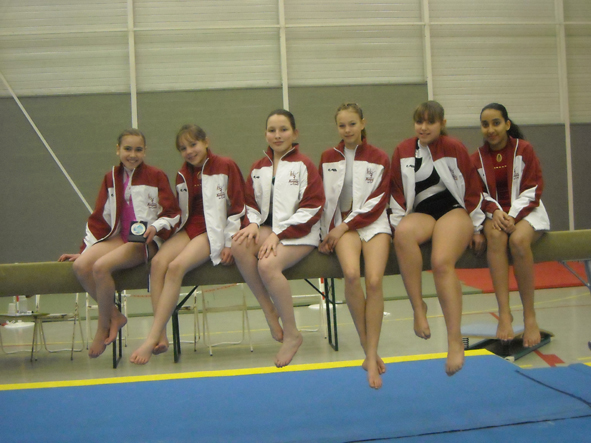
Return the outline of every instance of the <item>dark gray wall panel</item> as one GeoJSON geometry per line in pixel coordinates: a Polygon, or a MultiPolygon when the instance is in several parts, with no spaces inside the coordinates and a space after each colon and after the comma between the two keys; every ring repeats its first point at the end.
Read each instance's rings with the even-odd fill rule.
{"type": "Polygon", "coordinates": [[[573,164],[573,174],[575,225],[575,229],[591,229],[591,124],[577,124],[571,126],[571,137],[573,164]]]}
{"type": "MultiPolygon", "coordinates": [[[[0,148],[4,157],[0,167],[0,176],[3,233],[0,263],[54,260],[63,252],[76,252],[81,242],[88,213],[12,99],[0,99],[0,148]]],[[[265,120],[270,111],[282,105],[281,89],[268,89],[173,92],[139,94],[139,127],[146,134],[148,145],[147,162],[166,170],[172,182],[182,161],[174,145],[175,135],[182,124],[195,122],[208,132],[214,152],[233,157],[246,175],[254,160],[260,158],[266,145],[264,136],[265,120]]],[[[115,151],[116,139],[121,130],[130,126],[130,96],[125,94],[24,98],[23,103],[91,206],[93,207],[102,177],[118,160],[115,151]]],[[[383,148],[390,157],[396,144],[413,134],[412,113],[417,104],[426,99],[426,85],[390,85],[347,87],[306,87],[290,89],[290,103],[298,124],[302,149],[317,163],[323,150],[335,145],[339,139],[334,120],[335,109],[344,101],[357,101],[364,109],[370,143],[383,148]]],[[[535,147],[541,160],[546,184],[543,198],[550,214],[553,229],[568,229],[564,128],[560,125],[524,126],[525,134],[535,147]]],[[[573,132],[576,228],[591,228],[590,192],[587,179],[590,151],[591,125],[574,125],[573,132]]],[[[462,139],[472,153],[482,142],[479,128],[452,128],[449,133],[462,139]]]]}
{"type": "MultiPolygon", "coordinates": [[[[78,252],[84,232],[85,222],[89,213],[41,142],[13,99],[0,99],[0,148],[4,158],[0,165],[0,184],[2,191],[2,220],[3,230],[0,262],[5,263],[55,260],[63,252],[78,252]]],[[[23,98],[22,103],[91,206],[94,204],[102,176],[118,160],[116,154],[116,139],[121,130],[129,125],[130,107],[129,95],[88,95],[80,96],[23,98]]]]}
{"type": "Polygon", "coordinates": [[[395,147],[402,140],[414,135],[412,115],[417,105],[427,99],[427,86],[422,85],[385,85],[363,86],[307,87],[290,88],[290,109],[294,113],[300,132],[300,142],[303,150],[318,164],[322,152],[328,148],[336,145],[340,140],[334,118],[336,110],[343,102],[356,102],[362,107],[367,124],[368,141],[372,144],[383,149],[391,158],[395,147]]]}
{"type": "Polygon", "coordinates": [[[182,124],[194,123],[202,127],[208,135],[212,151],[218,154],[232,157],[239,165],[243,174],[247,174],[253,162],[262,156],[267,144],[264,135],[266,117],[273,110],[282,106],[282,89],[274,89],[248,89],[145,93],[138,95],[139,128],[145,133],[149,145],[147,162],[159,167],[166,171],[171,181],[182,164],[182,160],[175,146],[175,137],[182,124]]]}

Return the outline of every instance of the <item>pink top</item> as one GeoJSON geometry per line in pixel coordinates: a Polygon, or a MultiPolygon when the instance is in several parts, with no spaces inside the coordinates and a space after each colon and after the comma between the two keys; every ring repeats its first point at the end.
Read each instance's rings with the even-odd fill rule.
{"type": "Polygon", "coordinates": [[[130,175],[125,171],[126,177],[124,183],[124,193],[125,197],[121,217],[121,230],[120,235],[124,242],[127,242],[130,228],[132,222],[136,220],[133,205],[131,193],[129,188],[130,182],[130,175]]]}

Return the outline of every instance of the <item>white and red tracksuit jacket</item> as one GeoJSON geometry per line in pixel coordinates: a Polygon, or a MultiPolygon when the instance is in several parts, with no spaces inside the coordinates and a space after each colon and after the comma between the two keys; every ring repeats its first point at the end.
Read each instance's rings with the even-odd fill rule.
{"type": "Polygon", "coordinates": [[[362,241],[368,241],[378,233],[391,233],[386,210],[390,194],[390,160],[385,152],[369,144],[364,138],[362,143],[356,148],[353,169],[353,177],[352,208],[344,222],[338,204],[344,183],[346,170],[345,146],[343,141],[336,147],[328,149],[322,154],[319,169],[323,182],[326,201],[321,219],[321,237],[323,238],[336,226],[342,223],[346,223],[350,230],[357,230],[362,241]]]}
{"type": "MultiPolygon", "coordinates": [[[[240,229],[241,219],[245,213],[244,188],[244,179],[238,167],[234,161],[228,158],[215,155],[208,149],[207,157],[202,167],[202,184],[201,189],[203,200],[203,208],[207,234],[210,246],[210,257],[213,264],[218,265],[221,260],[221,253],[224,247],[231,247],[232,237],[240,229]]],[[[178,229],[182,228],[190,217],[190,206],[193,199],[193,190],[191,166],[186,162],[177,174],[176,187],[179,204],[181,211],[181,219],[178,229]]]]}
{"type": "Polygon", "coordinates": [[[254,163],[252,167],[246,183],[246,223],[256,223],[260,226],[270,216],[272,220],[273,231],[279,238],[284,245],[307,245],[318,246],[320,237],[319,232],[319,222],[325,201],[324,193],[321,179],[316,167],[308,157],[300,153],[296,143],[281,159],[276,169],[273,196],[273,213],[269,215],[273,174],[273,152],[271,148],[267,149],[266,156],[254,163]]]}
{"type": "MultiPolygon", "coordinates": [[[[482,197],[481,186],[477,172],[472,163],[466,147],[458,140],[442,134],[439,138],[428,146],[433,160],[434,167],[443,183],[457,201],[470,214],[475,232],[480,232],[485,216],[481,208],[482,197]]],[[[390,205],[391,209],[390,222],[394,230],[404,215],[413,212],[415,194],[415,151],[417,144],[417,137],[406,140],[399,144],[395,150],[392,160],[391,175],[391,194],[390,205]]]]}
{"type": "MultiPolygon", "coordinates": [[[[166,175],[162,170],[142,163],[133,171],[130,179],[131,183],[131,193],[134,212],[137,220],[146,222],[157,229],[157,234],[154,239],[158,246],[172,234],[180,216],[180,211],[166,175]]],[[[81,249],[82,253],[89,247],[96,243],[110,238],[119,234],[120,224],[120,219],[124,202],[124,195],[123,176],[125,172],[125,167],[121,164],[105,175],[96,201],[95,208],[88,220],[86,227],[86,234],[81,249]]]]}
{"type": "MultiPolygon", "coordinates": [[[[544,187],[540,163],[531,144],[524,140],[509,137],[508,144],[513,155],[508,155],[507,164],[507,182],[510,187],[511,206],[508,215],[514,218],[516,223],[523,219],[527,220],[535,230],[550,230],[549,218],[541,199],[542,192],[544,187]]],[[[478,170],[483,188],[484,200],[482,207],[487,217],[491,218],[496,209],[502,209],[496,199],[497,195],[496,182],[490,148],[486,143],[474,153],[471,158],[474,165],[478,170]]]]}

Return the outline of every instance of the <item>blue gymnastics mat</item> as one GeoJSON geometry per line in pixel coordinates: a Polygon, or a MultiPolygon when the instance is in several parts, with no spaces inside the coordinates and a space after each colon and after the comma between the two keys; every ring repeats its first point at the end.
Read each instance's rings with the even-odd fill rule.
{"type": "Polygon", "coordinates": [[[493,435],[526,425],[543,436],[549,423],[580,423],[581,429],[590,429],[591,408],[586,399],[591,387],[585,370],[583,378],[569,377],[566,390],[558,367],[546,371],[543,378],[561,382],[559,391],[546,379],[543,383],[530,377],[538,370],[523,371],[511,363],[492,355],[467,356],[464,369],[450,379],[445,375],[443,358],[387,364],[383,389],[376,391],[368,388],[364,371],[357,366],[315,369],[302,365],[283,370],[261,368],[259,372],[246,375],[228,375],[224,372],[204,373],[188,378],[188,374],[178,374],[178,379],[126,382],[116,379],[79,382],[80,386],[37,388],[32,385],[0,385],[2,442],[30,441],[57,442],[89,441],[104,442],[333,442],[406,440],[411,441],[437,437],[451,439],[442,441],[481,441],[477,439],[458,440],[458,435],[493,435]]]}

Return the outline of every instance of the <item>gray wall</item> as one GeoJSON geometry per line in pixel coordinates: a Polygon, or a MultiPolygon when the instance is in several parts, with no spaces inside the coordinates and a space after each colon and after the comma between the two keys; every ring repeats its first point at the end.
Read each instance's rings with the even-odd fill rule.
{"type": "MultiPolygon", "coordinates": [[[[47,261],[54,260],[63,252],[78,252],[88,212],[38,138],[13,99],[0,99],[0,149],[3,155],[0,164],[2,243],[0,263],[47,261]]],[[[182,161],[174,146],[175,134],[183,123],[198,123],[208,132],[214,152],[234,158],[246,176],[253,161],[260,158],[265,147],[264,125],[267,114],[282,104],[281,89],[228,90],[149,93],[139,94],[138,101],[140,129],[146,134],[148,145],[147,162],[166,171],[172,183],[182,161]]],[[[115,152],[116,139],[121,130],[130,126],[130,98],[128,94],[22,98],[23,104],[89,203],[93,207],[102,177],[118,159],[115,152]]],[[[386,151],[390,157],[397,143],[413,134],[412,113],[415,106],[427,98],[426,85],[411,85],[290,88],[290,107],[296,117],[302,150],[317,163],[323,150],[335,145],[339,139],[334,122],[335,109],[344,101],[355,101],[364,108],[370,142],[386,151]]],[[[546,185],[543,199],[548,210],[554,231],[568,229],[565,144],[563,125],[531,125],[522,127],[527,138],[532,142],[541,160],[546,185]]],[[[590,189],[587,170],[591,160],[591,125],[572,125],[576,229],[591,228],[590,189]]],[[[450,128],[450,134],[463,140],[471,153],[483,142],[479,128],[450,128]]]]}
{"type": "Polygon", "coordinates": [[[575,219],[575,225],[576,229],[591,229],[591,124],[577,124],[571,126],[571,135],[573,166],[574,205],[575,219]]]}
{"type": "MultiPolygon", "coordinates": [[[[84,234],[84,225],[89,214],[13,100],[0,98],[0,147],[3,157],[0,167],[2,242],[0,250],[0,263],[48,261],[57,259],[62,252],[77,252],[84,234]]],[[[280,88],[148,93],[138,95],[139,127],[146,134],[148,148],[146,162],[161,168],[168,174],[172,184],[182,161],[174,145],[175,134],[183,123],[196,123],[202,126],[210,136],[212,151],[235,159],[246,176],[253,161],[261,157],[266,146],[264,136],[265,120],[270,111],[282,106],[282,94],[280,88]]],[[[102,177],[118,160],[116,153],[116,139],[121,130],[130,126],[130,96],[125,94],[22,98],[22,103],[88,202],[93,208],[102,177]]],[[[412,135],[411,112],[416,104],[426,99],[426,85],[391,85],[385,86],[313,88],[293,88],[290,95],[291,109],[296,117],[302,150],[317,163],[323,150],[339,141],[333,118],[336,109],[342,101],[359,101],[367,115],[370,140],[391,154],[396,140],[412,135]]]]}

